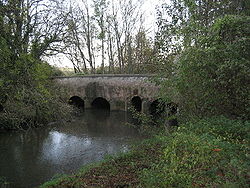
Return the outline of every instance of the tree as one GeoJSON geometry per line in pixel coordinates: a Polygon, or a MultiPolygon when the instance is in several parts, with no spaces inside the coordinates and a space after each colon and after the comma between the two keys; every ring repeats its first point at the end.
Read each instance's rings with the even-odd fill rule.
{"type": "Polygon", "coordinates": [[[249,23],[248,9],[244,1],[232,1],[228,0],[220,1],[207,1],[201,0],[185,1],[173,0],[171,6],[164,6],[166,11],[170,16],[170,18],[163,19],[164,12],[160,11],[158,20],[159,30],[157,38],[158,52],[162,52],[166,61],[174,54],[175,58],[172,58],[171,65],[174,68],[172,74],[168,74],[168,78],[164,83],[165,87],[165,98],[175,98],[179,99],[180,107],[188,114],[203,116],[214,115],[225,115],[234,118],[242,118],[249,119],[250,112],[248,106],[250,105],[247,99],[250,94],[248,85],[250,68],[249,49],[250,45],[249,32],[249,23]],[[170,88],[166,93],[166,88],[170,88]]]}
{"type": "Polygon", "coordinates": [[[62,40],[64,35],[65,30],[64,23],[67,17],[67,13],[62,11],[58,11],[61,7],[60,3],[56,1],[32,0],[14,0],[10,1],[2,1],[2,12],[4,24],[1,34],[8,42],[8,43],[16,54],[18,56],[23,53],[32,53],[33,57],[40,58],[44,55],[58,51],[58,45],[62,40]]]}
{"type": "Polygon", "coordinates": [[[66,56],[71,60],[77,72],[81,72],[82,68],[86,73],[88,68],[90,68],[90,72],[95,73],[96,69],[95,61],[100,59],[101,63],[100,69],[98,69],[98,73],[105,73],[105,63],[108,64],[109,73],[113,73],[117,72],[122,73],[132,73],[134,64],[134,44],[135,36],[139,29],[142,23],[139,23],[143,15],[140,9],[142,1],[136,1],[130,0],[122,1],[95,0],[91,1],[84,1],[70,5],[70,13],[67,20],[68,34],[65,41],[66,56]]]}
{"type": "Polygon", "coordinates": [[[106,0],[95,0],[93,1],[94,5],[94,18],[97,23],[98,23],[99,29],[99,33],[97,38],[101,40],[101,57],[102,61],[101,65],[102,73],[104,73],[104,68],[105,52],[105,48],[104,43],[105,45],[106,26],[107,14],[106,16],[107,9],[107,5],[108,7],[106,0]]]}
{"type": "Polygon", "coordinates": [[[209,1],[203,0],[171,0],[170,4],[165,3],[159,8],[157,12],[158,16],[157,22],[158,26],[158,30],[156,39],[156,43],[159,50],[161,50],[165,53],[180,53],[182,49],[188,46],[195,45],[199,43],[198,39],[207,35],[209,28],[213,25],[215,20],[228,14],[240,15],[246,13],[244,14],[249,14],[249,8],[250,0],[241,0],[237,1],[231,0],[221,0],[223,1],[213,0],[209,1]]]}
{"type": "Polygon", "coordinates": [[[62,44],[65,34],[65,21],[68,15],[62,8],[62,4],[56,1],[34,0],[0,0],[0,89],[0,106],[5,109],[0,115],[0,129],[16,129],[25,127],[36,126],[40,124],[46,123],[51,120],[55,120],[58,115],[63,115],[64,112],[60,111],[59,106],[67,108],[62,102],[60,96],[61,92],[57,93],[50,80],[49,77],[52,76],[53,70],[49,65],[41,60],[46,56],[56,54],[62,50],[62,44]]]}
{"type": "Polygon", "coordinates": [[[94,73],[95,71],[95,62],[94,49],[93,40],[95,36],[95,29],[96,29],[91,19],[90,11],[89,10],[89,6],[87,2],[83,2],[84,4],[85,12],[82,12],[83,31],[84,37],[86,41],[87,48],[88,54],[88,61],[91,69],[91,73],[94,73]]]}
{"type": "MultiPolygon", "coordinates": [[[[109,39],[109,44],[111,40],[115,40],[115,48],[117,52],[117,61],[119,68],[119,72],[121,73],[125,73],[125,72],[129,73],[132,68],[132,64],[133,54],[132,50],[133,36],[135,35],[136,31],[140,27],[137,27],[138,23],[140,20],[141,13],[140,9],[142,1],[136,2],[131,0],[128,0],[124,1],[119,1],[115,4],[113,0],[111,4],[111,8],[110,12],[108,16],[108,20],[109,32],[113,31],[112,32],[114,37],[110,38],[109,39]],[[125,66],[129,67],[127,71],[125,66]]],[[[113,47],[108,49],[114,49],[114,45],[111,46],[113,47]]],[[[111,47],[110,43],[108,47],[111,47]]]]}
{"type": "Polygon", "coordinates": [[[86,62],[87,60],[84,53],[83,48],[82,48],[84,44],[83,40],[81,36],[81,22],[80,24],[81,18],[81,11],[78,9],[74,9],[74,11],[71,5],[70,6],[70,11],[69,18],[67,23],[68,29],[68,34],[64,43],[68,52],[66,52],[66,56],[69,58],[73,65],[75,73],[79,73],[82,72],[82,68],[84,72],[87,72],[87,64],[86,62]]]}
{"type": "Polygon", "coordinates": [[[67,40],[64,41],[65,47],[68,52],[66,54],[73,64],[75,68],[75,71],[80,72],[83,70],[88,73],[87,69],[90,68],[90,73],[95,73],[96,66],[95,63],[96,48],[95,44],[96,34],[96,29],[92,13],[89,6],[88,2],[82,1],[81,7],[79,4],[74,5],[74,4],[70,5],[70,17],[67,21],[68,31],[67,36],[67,40]]]}
{"type": "Polygon", "coordinates": [[[109,65],[109,73],[115,73],[115,54],[114,49],[115,37],[113,35],[113,31],[109,15],[107,18],[107,50],[109,65]]]}
{"type": "Polygon", "coordinates": [[[67,12],[59,11],[61,4],[56,1],[32,0],[8,0],[6,1],[0,1],[0,21],[1,27],[0,32],[0,37],[2,45],[1,48],[1,56],[5,57],[1,64],[1,69],[4,74],[1,74],[1,79],[6,81],[3,83],[13,82],[10,85],[21,82],[24,82],[32,78],[29,78],[30,72],[37,63],[41,60],[44,55],[50,55],[58,52],[60,44],[64,37],[65,33],[64,21],[67,19],[67,12]]]}
{"type": "Polygon", "coordinates": [[[122,26],[122,30],[124,35],[123,51],[121,51],[122,57],[123,57],[122,62],[121,61],[123,71],[126,65],[126,63],[128,68],[126,71],[127,73],[131,73],[132,69],[133,59],[132,44],[133,36],[136,31],[136,29],[140,29],[137,26],[138,21],[139,23],[141,16],[142,18],[140,7],[141,9],[141,1],[135,2],[131,1],[133,0],[130,0],[126,1],[119,1],[119,2],[121,9],[122,26]]]}
{"type": "Polygon", "coordinates": [[[158,72],[159,68],[160,67],[156,66],[158,64],[154,64],[154,53],[153,42],[147,37],[145,29],[141,28],[137,34],[136,35],[133,44],[133,72],[136,73],[153,73],[158,72]]]}

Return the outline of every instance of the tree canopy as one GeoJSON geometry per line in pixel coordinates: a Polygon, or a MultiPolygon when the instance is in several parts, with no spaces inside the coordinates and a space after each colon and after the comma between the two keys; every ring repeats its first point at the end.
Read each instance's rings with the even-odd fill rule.
{"type": "Polygon", "coordinates": [[[158,22],[159,30],[157,36],[156,44],[159,52],[164,54],[165,62],[170,62],[167,60],[175,58],[168,64],[171,68],[172,72],[168,73],[169,80],[166,86],[173,88],[172,96],[178,97],[181,105],[186,112],[201,115],[223,114],[232,117],[240,117],[249,118],[250,113],[249,108],[250,103],[248,99],[250,88],[249,84],[250,62],[249,54],[250,50],[250,30],[249,3],[246,1],[234,1],[226,0],[222,1],[186,0],[172,0],[170,5],[164,4],[158,11],[158,22]]]}

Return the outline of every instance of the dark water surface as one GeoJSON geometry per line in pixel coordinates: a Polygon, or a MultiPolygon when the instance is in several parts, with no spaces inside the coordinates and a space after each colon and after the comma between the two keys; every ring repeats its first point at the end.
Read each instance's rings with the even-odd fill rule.
{"type": "Polygon", "coordinates": [[[51,179],[56,174],[71,173],[77,171],[80,167],[92,162],[101,160],[105,155],[110,154],[127,151],[132,141],[138,140],[140,136],[136,130],[124,124],[129,120],[127,113],[123,112],[110,112],[99,110],[88,110],[71,122],[65,124],[59,123],[45,127],[29,130],[25,132],[0,133],[0,177],[6,177],[7,182],[12,182],[13,187],[32,187],[37,186],[46,181],[51,179]]]}

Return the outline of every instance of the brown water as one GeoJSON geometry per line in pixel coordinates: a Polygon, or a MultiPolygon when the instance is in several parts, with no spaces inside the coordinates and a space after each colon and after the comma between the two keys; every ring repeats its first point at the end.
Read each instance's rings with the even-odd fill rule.
{"type": "Polygon", "coordinates": [[[23,132],[0,133],[0,177],[4,177],[14,187],[34,187],[39,185],[44,182],[49,180],[57,174],[66,174],[75,172],[81,167],[89,163],[101,160],[108,154],[114,154],[118,152],[124,152],[128,150],[131,142],[139,139],[139,133],[134,129],[125,125],[130,119],[126,112],[110,112],[98,110],[90,110],[85,112],[79,117],[75,118],[75,120],[66,124],[60,123],[41,128],[34,129],[23,132]]]}

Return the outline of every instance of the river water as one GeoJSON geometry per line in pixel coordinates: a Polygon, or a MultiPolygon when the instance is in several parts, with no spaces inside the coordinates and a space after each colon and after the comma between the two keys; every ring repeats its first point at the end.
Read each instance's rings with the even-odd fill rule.
{"type": "Polygon", "coordinates": [[[140,137],[137,131],[133,128],[126,125],[126,122],[130,121],[130,116],[124,112],[111,112],[100,110],[86,110],[81,116],[77,117],[72,121],[67,123],[58,123],[41,128],[32,129],[27,131],[4,133],[0,133],[0,177],[4,177],[14,187],[34,187],[39,185],[44,182],[49,180],[57,174],[67,174],[76,172],[81,167],[89,163],[98,161],[103,159],[105,155],[128,151],[131,143],[141,138],[140,137]]]}

